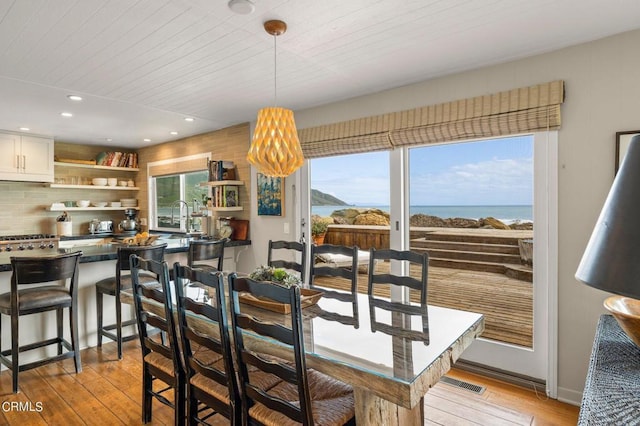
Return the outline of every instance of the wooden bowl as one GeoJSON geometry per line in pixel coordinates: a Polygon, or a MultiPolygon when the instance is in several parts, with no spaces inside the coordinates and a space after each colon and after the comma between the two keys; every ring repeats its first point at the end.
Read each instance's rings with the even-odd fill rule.
{"type": "Polygon", "coordinates": [[[627,335],[636,345],[640,347],[640,300],[621,296],[611,296],[604,301],[605,308],[614,316],[621,327],[627,335]]]}

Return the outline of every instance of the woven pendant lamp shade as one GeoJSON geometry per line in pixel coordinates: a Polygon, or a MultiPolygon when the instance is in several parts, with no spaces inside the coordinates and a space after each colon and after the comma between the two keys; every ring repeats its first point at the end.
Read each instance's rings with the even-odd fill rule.
{"type": "Polygon", "coordinates": [[[247,155],[247,160],[256,167],[258,171],[268,176],[281,177],[286,177],[302,166],[304,159],[299,141],[292,110],[279,107],[267,107],[259,111],[250,149],[247,155]]]}

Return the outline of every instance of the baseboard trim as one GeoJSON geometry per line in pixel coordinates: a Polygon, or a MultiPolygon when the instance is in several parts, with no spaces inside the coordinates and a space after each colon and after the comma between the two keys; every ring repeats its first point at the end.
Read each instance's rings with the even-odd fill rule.
{"type": "Polygon", "coordinates": [[[455,363],[454,367],[461,370],[498,380],[511,384],[532,390],[537,393],[547,395],[546,390],[546,383],[539,379],[506,371],[472,362],[463,360],[459,360],[455,363]]]}

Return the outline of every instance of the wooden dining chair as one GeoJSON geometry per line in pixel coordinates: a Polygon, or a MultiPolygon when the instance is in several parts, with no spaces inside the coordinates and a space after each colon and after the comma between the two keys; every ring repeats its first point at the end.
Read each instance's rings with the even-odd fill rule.
{"type": "MultiPolygon", "coordinates": [[[[76,374],[82,371],[79,347],[78,330],[78,266],[82,251],[57,256],[43,257],[10,257],[12,269],[10,292],[0,294],[0,313],[11,317],[11,349],[1,351],[0,362],[12,371],[12,393],[18,393],[18,378],[19,372],[68,358],[74,358],[76,374]],[[56,324],[57,334],[55,338],[46,339],[21,346],[19,340],[19,320],[21,316],[51,311],[56,310],[56,324]],[[57,344],[57,354],[41,359],[21,364],[19,362],[19,354],[31,350],[45,347],[53,344],[57,344]],[[63,337],[63,311],[67,307],[69,311],[70,343],[63,337]]],[[[46,322],[42,324],[46,327],[46,322]]]]}
{"type": "Polygon", "coordinates": [[[419,340],[429,344],[429,329],[427,299],[428,262],[428,254],[390,249],[378,250],[371,248],[369,259],[368,287],[370,318],[371,328],[373,332],[379,331],[409,340],[419,340]],[[376,297],[376,288],[385,287],[385,293],[390,291],[391,285],[408,288],[410,293],[410,300],[406,302],[390,301],[386,298],[376,297]],[[382,272],[376,271],[374,265],[384,262],[390,268],[390,261],[405,261],[409,275],[405,276],[394,275],[387,271],[382,272]],[[391,318],[389,322],[379,321],[376,312],[376,308],[386,311],[386,316],[391,318]],[[414,328],[412,318],[420,318],[421,329],[414,328]],[[410,303],[412,298],[418,298],[418,304],[410,303]]]}
{"type": "MultiPolygon", "coordinates": [[[[101,348],[103,336],[113,340],[117,342],[117,353],[118,359],[122,359],[122,343],[136,338],[136,333],[123,337],[123,327],[136,326],[136,318],[122,321],[122,304],[120,300],[120,291],[131,288],[130,262],[130,255],[135,254],[145,259],[151,259],[162,262],[167,243],[149,246],[122,246],[118,248],[115,269],[115,275],[100,280],[95,284],[96,294],[97,325],[98,339],[97,346],[101,348]],[[115,308],[115,324],[104,325],[104,312],[103,299],[104,295],[114,296],[115,308]]],[[[158,276],[151,274],[140,274],[140,281],[148,285],[158,284],[158,276]]]]}
{"type": "Polygon", "coordinates": [[[223,271],[223,266],[225,243],[229,240],[225,239],[219,240],[190,240],[188,254],[187,265],[192,268],[198,268],[207,270],[208,272],[215,271],[223,271]],[[209,261],[207,263],[197,263],[197,262],[209,261]]]}
{"type": "Polygon", "coordinates": [[[368,279],[368,293],[369,297],[375,297],[376,288],[384,288],[390,292],[390,286],[404,287],[409,289],[410,293],[417,294],[420,305],[427,305],[428,253],[419,253],[407,250],[399,250],[389,249],[377,250],[371,247],[370,252],[368,279]],[[391,268],[390,261],[402,261],[407,262],[407,270],[410,275],[404,276],[391,274],[389,271],[379,272],[375,270],[375,265],[384,262],[391,268]]]}
{"type": "MultiPolygon", "coordinates": [[[[288,288],[271,282],[260,282],[245,278],[239,278],[233,273],[229,278],[232,323],[235,351],[238,364],[240,390],[243,397],[243,413],[249,425],[286,425],[298,423],[305,425],[332,425],[355,424],[354,394],[351,386],[311,369],[307,369],[304,349],[302,320],[300,302],[300,288],[294,285],[288,288]],[[241,309],[239,293],[248,293],[255,297],[286,305],[290,310],[290,314],[284,322],[290,326],[272,322],[260,315],[252,314],[241,309]],[[256,339],[255,334],[274,340],[274,345],[283,344],[290,348],[293,361],[287,361],[253,349],[245,343],[245,339],[256,339]],[[265,388],[254,382],[249,370],[249,365],[277,377],[282,381],[271,388],[265,388]]],[[[266,342],[262,339],[258,338],[262,346],[266,342]]]]}
{"type": "Polygon", "coordinates": [[[306,242],[286,241],[275,241],[269,240],[267,265],[276,268],[282,268],[292,270],[298,272],[300,275],[300,280],[304,282],[306,274],[306,242]],[[289,257],[285,259],[285,255],[289,257]],[[301,261],[297,261],[298,257],[301,261]]]}
{"type": "Polygon", "coordinates": [[[152,418],[152,406],[153,398],[164,404],[174,408],[175,425],[183,424],[185,416],[185,376],[182,364],[173,314],[174,310],[169,278],[169,269],[166,261],[146,260],[134,254],[130,256],[131,277],[138,330],[141,345],[143,362],[142,381],[143,394],[142,403],[142,423],[149,423],[152,418]],[[142,273],[151,273],[158,276],[160,287],[145,285],[141,278],[142,273]],[[154,388],[154,383],[158,379],[166,385],[160,389],[154,388]],[[173,390],[173,403],[165,395],[168,390],[173,390]]]}
{"type": "Polygon", "coordinates": [[[235,375],[228,327],[226,298],[224,293],[223,276],[221,272],[210,272],[181,265],[177,262],[173,266],[174,272],[180,338],[186,373],[186,405],[187,423],[191,425],[200,424],[216,414],[221,414],[229,420],[230,424],[241,425],[241,402],[235,375]],[[204,286],[208,294],[215,293],[209,303],[199,302],[185,295],[185,287],[186,283],[204,286]],[[210,322],[216,333],[194,325],[194,318],[210,322]]]}

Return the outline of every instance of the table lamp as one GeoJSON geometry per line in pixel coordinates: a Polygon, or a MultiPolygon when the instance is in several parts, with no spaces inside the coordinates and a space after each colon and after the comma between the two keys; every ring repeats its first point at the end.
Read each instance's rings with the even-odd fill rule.
{"type": "Polygon", "coordinates": [[[640,134],[632,138],[621,166],[615,178],[576,273],[576,278],[589,286],[619,295],[610,297],[604,301],[605,307],[614,315],[624,332],[640,347],[640,300],[635,300],[640,298],[640,134]]]}

